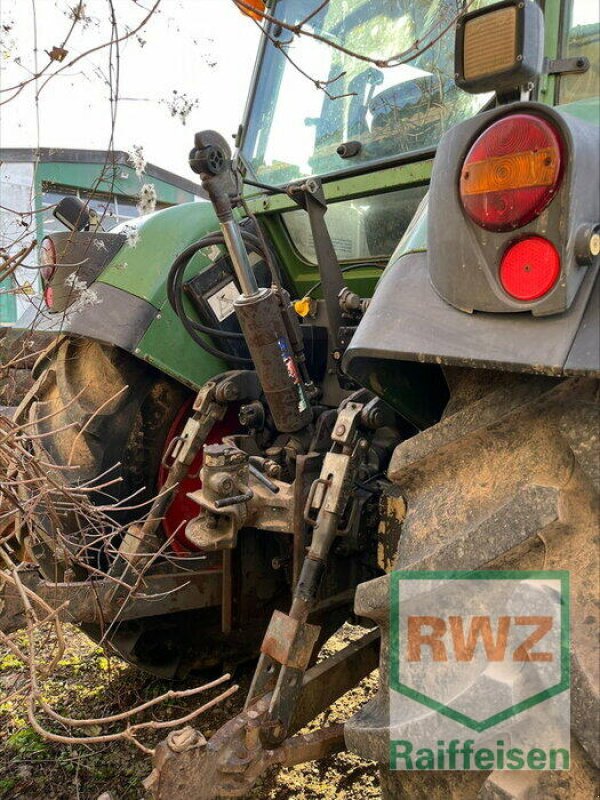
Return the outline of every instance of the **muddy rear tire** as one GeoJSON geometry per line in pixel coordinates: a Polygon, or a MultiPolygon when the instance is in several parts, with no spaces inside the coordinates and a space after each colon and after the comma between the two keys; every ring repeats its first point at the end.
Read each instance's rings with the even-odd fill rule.
{"type": "MultiPolygon", "coordinates": [[[[114,482],[103,490],[90,494],[96,504],[113,504],[135,495],[125,506],[140,505],[153,497],[164,442],[174,416],[189,395],[189,391],[118,348],[106,346],[92,340],[64,338],[35,370],[37,381],[33,396],[21,414],[31,424],[33,448],[40,457],[65,469],[56,473],[69,485],[114,482]]],[[[107,512],[116,525],[126,525],[140,516],[140,509],[107,512]]],[[[65,536],[83,538],[86,534],[75,527],[81,520],[65,518],[65,536]]],[[[88,552],[99,568],[106,555],[101,546],[88,552]]],[[[61,563],[41,563],[42,569],[60,572],[61,563]]]]}
{"type": "Polygon", "coordinates": [[[380,769],[381,800],[597,800],[599,784],[597,772],[575,739],[571,745],[571,762],[569,771],[536,773],[531,771],[482,773],[478,772],[451,773],[447,772],[413,773],[392,772],[380,769]]]}
{"type": "MultiPolygon", "coordinates": [[[[103,477],[102,481],[119,478],[120,482],[90,496],[95,503],[108,504],[136,495],[129,505],[138,505],[154,497],[161,458],[173,419],[192,394],[187,388],[121,350],[87,339],[65,338],[37,365],[35,372],[37,382],[33,394],[21,410],[20,419],[31,422],[32,445],[40,457],[57,465],[76,467],[58,473],[70,486],[103,477]]],[[[112,628],[105,639],[102,627],[88,624],[81,627],[91,638],[109,646],[122,658],[161,677],[172,677],[186,673],[190,669],[221,669],[223,662],[234,663],[249,656],[250,637],[222,637],[219,607],[204,610],[150,617],[122,623],[112,628]]],[[[38,544],[33,553],[47,579],[63,579],[65,565],[56,549],[38,544]]],[[[61,519],[64,536],[85,544],[86,532],[81,530],[82,520],[71,514],[61,519]]],[[[106,569],[111,557],[102,546],[91,545],[85,554],[94,568],[106,569]]],[[[111,521],[117,526],[124,526],[144,515],[144,509],[110,512],[111,521]]],[[[43,515],[41,521],[49,535],[53,537],[53,524],[43,515]]],[[[82,570],[75,578],[84,580],[86,571],[82,570]]],[[[88,535],[95,541],[98,537],[95,531],[88,535]]]]}
{"type": "Polygon", "coordinates": [[[383,635],[379,702],[366,707],[346,726],[346,740],[354,752],[382,762],[382,797],[388,800],[434,800],[450,798],[490,800],[520,798],[595,799],[598,785],[600,708],[598,688],[598,638],[599,556],[598,537],[600,470],[598,422],[598,381],[583,378],[561,381],[549,378],[457,369],[448,371],[452,399],[441,422],[399,445],[390,462],[389,477],[399,487],[406,504],[404,517],[397,519],[401,529],[395,569],[418,570],[495,569],[569,570],[571,589],[571,711],[572,756],[570,772],[536,773],[527,790],[517,785],[531,778],[532,773],[519,773],[513,789],[506,783],[506,773],[389,773],[386,769],[385,733],[370,741],[369,731],[389,730],[383,711],[389,683],[389,589],[385,578],[359,587],[355,609],[381,624],[383,635]]]}

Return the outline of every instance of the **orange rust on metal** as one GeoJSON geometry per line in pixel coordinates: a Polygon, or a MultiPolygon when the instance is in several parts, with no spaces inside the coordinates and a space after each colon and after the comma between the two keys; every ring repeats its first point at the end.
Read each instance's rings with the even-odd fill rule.
{"type": "Polygon", "coordinates": [[[268,628],[261,647],[261,652],[282,665],[297,669],[304,670],[309,662],[320,630],[318,626],[306,623],[300,624],[299,621],[279,611],[275,611],[268,628]]]}
{"type": "Polygon", "coordinates": [[[289,656],[290,647],[295,636],[299,625],[298,621],[277,610],[273,614],[273,615],[261,646],[261,652],[281,664],[286,664],[289,656]]]}

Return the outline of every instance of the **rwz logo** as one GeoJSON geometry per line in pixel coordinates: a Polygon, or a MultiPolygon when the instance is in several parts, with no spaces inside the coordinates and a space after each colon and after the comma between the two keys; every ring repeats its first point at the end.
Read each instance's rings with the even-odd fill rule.
{"type": "MultiPolygon", "coordinates": [[[[481,735],[472,746],[476,747],[492,735],[511,743],[522,755],[507,762],[529,764],[527,753],[545,746],[548,755],[542,768],[552,768],[555,752],[568,753],[570,664],[569,659],[569,575],[563,571],[460,571],[396,572],[391,574],[390,619],[390,723],[392,741],[405,743],[394,752],[411,752],[414,744],[438,746],[444,741],[454,741],[467,733],[481,735]],[[536,708],[543,706],[540,718],[531,717],[536,708]]],[[[506,759],[494,759],[495,768],[514,768],[500,766],[506,759]]]]}
{"type": "Polygon", "coordinates": [[[535,645],[553,630],[553,620],[552,616],[500,616],[495,627],[491,616],[475,616],[470,619],[459,616],[450,616],[446,619],[438,616],[417,616],[409,615],[407,619],[408,640],[406,657],[410,661],[422,661],[422,647],[429,647],[434,661],[446,662],[453,657],[457,661],[473,661],[476,649],[480,642],[488,662],[500,662],[511,656],[513,661],[552,661],[556,654],[550,651],[534,651],[535,645]],[[508,645],[511,626],[527,626],[535,628],[522,642],[509,651],[508,645]]]}

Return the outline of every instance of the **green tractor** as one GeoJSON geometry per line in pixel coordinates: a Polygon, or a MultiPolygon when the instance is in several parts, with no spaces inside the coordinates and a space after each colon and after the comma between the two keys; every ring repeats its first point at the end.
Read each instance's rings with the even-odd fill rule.
{"type": "Polygon", "coordinates": [[[597,4],[583,0],[514,0],[460,4],[446,0],[331,0],[309,9],[299,0],[240,5],[264,18],[264,36],[234,156],[226,140],[212,130],[197,133],[189,162],[210,199],[156,213],[106,233],[70,200],[58,210],[69,230],[44,241],[44,302],[18,323],[57,335],[35,368],[36,384],[17,411],[34,435],[31,446],[73,486],[87,486],[97,507],[106,508],[104,526],[89,528],[76,513],[41,515],[38,536],[23,544],[37,567],[24,571],[30,586],[57,605],[69,600],[69,619],[129,661],[166,678],[259,658],[245,708],[206,743],[193,728],[177,732],[159,746],[147,788],[161,800],[243,796],[268,767],[317,759],[345,748],[382,765],[382,792],[386,798],[594,797],[598,762],[598,555],[599,195],[599,24],[597,4]],[[485,771],[389,772],[390,582],[398,570],[569,570],[571,577],[572,764],[570,773],[485,771]],[[380,665],[380,693],[346,723],[302,735],[296,732],[380,665]],[[319,647],[354,613],[366,635],[334,656],[316,662],[319,647]]]}

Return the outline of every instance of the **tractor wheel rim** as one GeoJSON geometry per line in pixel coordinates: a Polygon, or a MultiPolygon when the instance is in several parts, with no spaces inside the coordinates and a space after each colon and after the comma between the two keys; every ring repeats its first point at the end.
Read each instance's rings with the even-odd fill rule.
{"type": "MultiPolygon", "coordinates": [[[[203,460],[202,449],[197,455],[190,467],[188,474],[180,483],[175,492],[174,497],[163,518],[162,527],[165,538],[170,539],[173,550],[180,556],[199,552],[201,551],[186,538],[185,529],[188,522],[200,513],[200,506],[187,495],[198,490],[203,486],[199,474],[203,460]]],[[[158,474],[157,487],[160,492],[166,481],[169,470],[164,461],[172,445],[172,440],[181,435],[193,408],[193,397],[184,403],[174,419],[166,438],[158,474]]],[[[205,444],[220,443],[224,437],[239,431],[236,411],[232,408],[223,420],[215,424],[207,438],[205,444]]]]}

